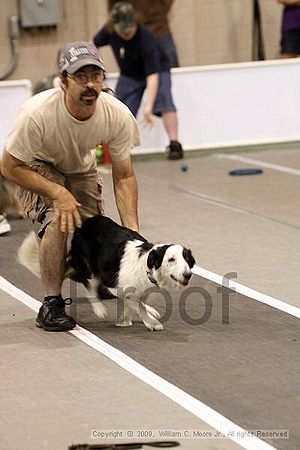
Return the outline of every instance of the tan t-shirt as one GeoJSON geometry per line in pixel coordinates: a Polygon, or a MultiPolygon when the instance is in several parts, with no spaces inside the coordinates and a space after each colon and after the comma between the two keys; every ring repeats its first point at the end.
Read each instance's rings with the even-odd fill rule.
{"type": "Polygon", "coordinates": [[[35,160],[41,160],[53,164],[57,169],[66,174],[87,172],[96,166],[95,151],[97,144],[108,144],[111,157],[113,161],[126,159],[133,147],[140,144],[140,138],[138,126],[134,117],[126,106],[110,94],[101,93],[98,99],[95,112],[89,119],[82,121],[75,119],[68,111],[65,105],[63,91],[60,87],[45,91],[36,95],[24,103],[18,115],[13,129],[6,138],[5,147],[8,152],[15,157],[30,165],[35,160]]]}

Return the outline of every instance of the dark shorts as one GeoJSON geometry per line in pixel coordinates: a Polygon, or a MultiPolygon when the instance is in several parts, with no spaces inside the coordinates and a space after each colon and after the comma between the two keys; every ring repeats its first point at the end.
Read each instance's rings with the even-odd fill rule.
{"type": "MultiPolygon", "coordinates": [[[[102,197],[102,180],[96,170],[87,173],[71,174],[64,174],[57,170],[50,164],[38,161],[30,167],[42,176],[56,183],[66,187],[74,196],[78,202],[82,205],[79,209],[82,220],[97,214],[104,214],[104,203],[102,197]]],[[[25,189],[20,187],[17,194],[17,198],[25,214],[32,220],[42,224],[38,233],[39,237],[43,236],[46,227],[51,221],[53,217],[54,209],[52,201],[47,198],[31,192],[25,189]]]]}
{"type": "Polygon", "coordinates": [[[171,34],[171,33],[164,34],[166,35],[156,37],[156,41],[160,51],[164,54],[168,61],[170,69],[172,67],[179,67],[179,64],[177,52],[173,38],[171,34]]]}
{"type": "MultiPolygon", "coordinates": [[[[141,103],[144,91],[146,87],[146,80],[139,80],[121,75],[120,74],[116,89],[116,97],[124,103],[130,110],[134,116],[136,116],[141,103]]],[[[160,116],[163,112],[176,111],[176,108],[173,101],[171,90],[171,75],[169,71],[159,73],[159,85],[158,92],[153,109],[153,114],[160,116]]]]}
{"type": "Polygon", "coordinates": [[[300,28],[296,28],[298,29],[294,29],[286,31],[282,33],[281,46],[281,53],[286,53],[299,54],[300,56],[300,28]]]}

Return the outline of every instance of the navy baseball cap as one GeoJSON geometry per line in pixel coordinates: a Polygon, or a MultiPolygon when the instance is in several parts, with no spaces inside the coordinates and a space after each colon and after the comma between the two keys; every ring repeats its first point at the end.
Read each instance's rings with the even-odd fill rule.
{"type": "Polygon", "coordinates": [[[60,49],[58,53],[57,60],[58,72],[62,74],[65,70],[69,75],[74,74],[78,70],[83,67],[89,65],[93,65],[100,68],[105,72],[105,67],[103,62],[97,51],[96,47],[92,44],[84,41],[77,41],[68,44],[64,47],[60,49]]]}

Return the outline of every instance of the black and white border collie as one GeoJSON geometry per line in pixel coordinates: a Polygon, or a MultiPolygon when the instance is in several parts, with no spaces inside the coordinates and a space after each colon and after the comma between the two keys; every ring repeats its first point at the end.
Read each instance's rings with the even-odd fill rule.
{"type": "MultiPolygon", "coordinates": [[[[187,286],[192,276],[192,270],[195,260],[190,250],[178,244],[151,244],[137,232],[121,226],[106,216],[97,215],[86,220],[80,229],[76,229],[73,236],[67,262],[66,276],[77,282],[83,283],[86,287],[95,290],[101,301],[102,286],[117,289],[118,297],[124,302],[122,313],[117,319],[116,326],[132,326],[132,313],[135,312],[139,315],[148,330],[162,330],[163,326],[159,321],[159,314],[157,310],[142,302],[142,297],[146,290],[154,286],[168,291],[187,286]]],[[[33,242],[29,235],[20,247],[18,254],[18,261],[37,275],[37,269],[33,267],[32,254],[37,252],[32,249],[33,242]]],[[[103,318],[107,316],[107,310],[101,302],[96,303],[90,300],[93,310],[98,317],[103,318]]]]}

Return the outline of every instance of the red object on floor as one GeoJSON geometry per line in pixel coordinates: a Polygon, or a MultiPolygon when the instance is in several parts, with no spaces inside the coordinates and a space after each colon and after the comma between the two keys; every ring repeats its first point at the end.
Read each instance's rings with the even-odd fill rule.
{"type": "Polygon", "coordinates": [[[107,144],[103,144],[103,150],[102,161],[100,162],[104,163],[102,164],[111,163],[111,159],[109,151],[108,146],[107,144]]]}

